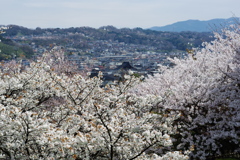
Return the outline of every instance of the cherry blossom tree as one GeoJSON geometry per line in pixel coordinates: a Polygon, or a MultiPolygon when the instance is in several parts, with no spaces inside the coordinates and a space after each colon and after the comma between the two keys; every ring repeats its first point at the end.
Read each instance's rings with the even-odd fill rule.
{"type": "Polygon", "coordinates": [[[107,86],[101,89],[101,72],[98,77],[91,78],[84,78],[81,74],[75,73],[70,76],[68,73],[58,70],[51,59],[51,56],[44,55],[38,61],[30,63],[30,66],[23,66],[15,62],[9,65],[5,65],[1,68],[0,75],[0,154],[1,158],[10,159],[112,159],[168,159],[173,156],[176,159],[188,159],[188,152],[169,152],[165,154],[159,155],[152,151],[162,147],[171,146],[172,142],[169,135],[176,131],[172,126],[173,120],[180,116],[177,114],[171,114],[164,116],[155,112],[151,109],[163,100],[153,95],[145,96],[138,96],[127,91],[139,81],[133,76],[126,76],[124,81],[115,86],[107,86]]]}
{"type": "Polygon", "coordinates": [[[221,155],[229,153],[239,153],[240,133],[240,47],[240,37],[239,26],[235,26],[234,28],[224,30],[220,33],[215,33],[215,40],[209,43],[204,43],[202,49],[195,49],[187,59],[171,59],[171,61],[177,65],[173,68],[161,67],[162,74],[155,74],[154,76],[150,76],[142,83],[133,89],[134,92],[141,96],[152,94],[161,97],[163,100],[158,104],[158,109],[164,109],[166,113],[175,112],[181,114],[180,118],[174,122],[178,128],[178,134],[176,134],[174,144],[179,150],[183,150],[192,146],[194,150],[191,154],[192,159],[205,159],[208,157],[221,155]]]}
{"type": "Polygon", "coordinates": [[[51,68],[55,72],[59,74],[64,73],[67,75],[72,76],[73,74],[80,73],[80,71],[78,69],[78,65],[73,62],[70,62],[64,53],[64,51],[63,50],[59,50],[55,51],[56,50],[52,50],[48,52],[46,52],[44,57],[38,57],[42,60],[39,61],[43,61],[47,63],[51,68]]]}

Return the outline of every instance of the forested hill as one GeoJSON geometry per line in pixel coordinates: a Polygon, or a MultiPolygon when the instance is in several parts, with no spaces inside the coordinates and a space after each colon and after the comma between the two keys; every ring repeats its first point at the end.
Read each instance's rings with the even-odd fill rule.
{"type": "Polygon", "coordinates": [[[50,28],[44,29],[40,28],[32,29],[14,25],[11,25],[7,31],[4,35],[5,37],[24,36],[30,36],[34,37],[39,36],[52,38],[45,38],[38,39],[38,42],[42,40],[42,43],[54,43],[63,44],[70,43],[76,45],[72,47],[88,47],[87,43],[93,43],[97,41],[103,40],[113,42],[124,42],[125,44],[144,45],[157,48],[157,50],[162,51],[169,52],[175,50],[186,50],[186,48],[189,48],[189,44],[192,44],[193,47],[197,47],[201,46],[202,42],[209,42],[212,38],[210,32],[204,32],[200,33],[196,32],[179,32],[181,33],[173,32],[165,32],[149,30],[145,30],[141,28],[133,28],[135,29],[124,28],[118,29],[112,26],[107,26],[101,27],[97,29],[88,27],[80,27],[74,28],[74,27],[62,29],[60,28],[50,28]],[[84,46],[81,45],[85,42],[84,46]],[[78,43],[81,42],[81,44],[78,43]]]}
{"type": "Polygon", "coordinates": [[[210,32],[214,31],[219,30],[228,26],[232,24],[234,24],[238,23],[239,19],[240,18],[230,18],[226,19],[214,19],[206,21],[194,20],[190,20],[177,22],[169,25],[159,27],[155,27],[149,28],[152,30],[161,31],[180,32],[184,31],[201,32],[210,32]]]}
{"type": "Polygon", "coordinates": [[[32,49],[27,45],[20,45],[16,43],[14,43],[11,39],[7,39],[3,37],[0,34],[0,60],[7,60],[20,57],[23,58],[31,58],[34,53],[32,49]]]}

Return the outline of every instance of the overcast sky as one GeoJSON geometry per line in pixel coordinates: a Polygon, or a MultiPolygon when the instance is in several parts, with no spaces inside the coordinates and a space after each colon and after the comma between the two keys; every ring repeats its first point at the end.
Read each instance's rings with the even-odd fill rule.
{"type": "Polygon", "coordinates": [[[30,28],[34,28],[38,27],[45,28],[53,28],[60,27],[58,28],[78,27],[87,26],[97,28],[108,25],[112,25],[118,28],[126,27],[131,28],[139,27],[144,28],[149,28],[155,26],[162,26],[176,22],[192,19],[204,20],[208,20],[216,18],[229,18],[233,16],[240,17],[240,0],[0,0],[0,24],[5,25],[14,24],[30,28]]]}

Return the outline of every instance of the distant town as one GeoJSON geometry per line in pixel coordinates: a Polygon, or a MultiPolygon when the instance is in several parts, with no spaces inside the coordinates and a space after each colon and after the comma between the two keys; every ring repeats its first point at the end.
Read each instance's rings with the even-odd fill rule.
{"type": "MultiPolygon", "coordinates": [[[[103,72],[105,82],[106,81],[113,81],[119,78],[123,71],[132,70],[137,75],[145,75],[157,73],[159,65],[165,65],[169,67],[173,65],[168,59],[168,57],[172,58],[176,57],[179,58],[183,58],[187,56],[186,48],[199,47],[203,41],[211,41],[210,33],[183,32],[177,33],[144,30],[140,28],[132,29],[117,29],[112,26],[108,26],[95,29],[87,27],[63,29],[45,29],[37,28],[33,30],[17,26],[11,26],[3,37],[5,38],[5,41],[10,40],[18,47],[23,48],[24,45],[25,50],[30,52],[32,59],[36,58],[46,52],[61,51],[65,53],[66,58],[74,64],[78,66],[79,70],[91,70],[91,76],[96,76],[99,71],[103,72]]],[[[18,58],[16,53],[11,53],[10,59],[18,58]]],[[[23,62],[29,64],[28,59],[23,62]]]]}

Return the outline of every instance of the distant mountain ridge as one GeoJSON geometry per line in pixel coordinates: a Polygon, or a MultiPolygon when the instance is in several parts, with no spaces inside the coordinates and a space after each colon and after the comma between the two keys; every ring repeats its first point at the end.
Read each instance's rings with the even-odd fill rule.
{"type": "Polygon", "coordinates": [[[188,31],[197,32],[211,32],[217,29],[227,26],[236,22],[238,18],[230,18],[226,19],[213,19],[205,21],[195,20],[189,20],[177,22],[172,24],[160,27],[157,27],[157,26],[149,28],[149,29],[157,31],[161,31],[176,32],[188,31]]]}

